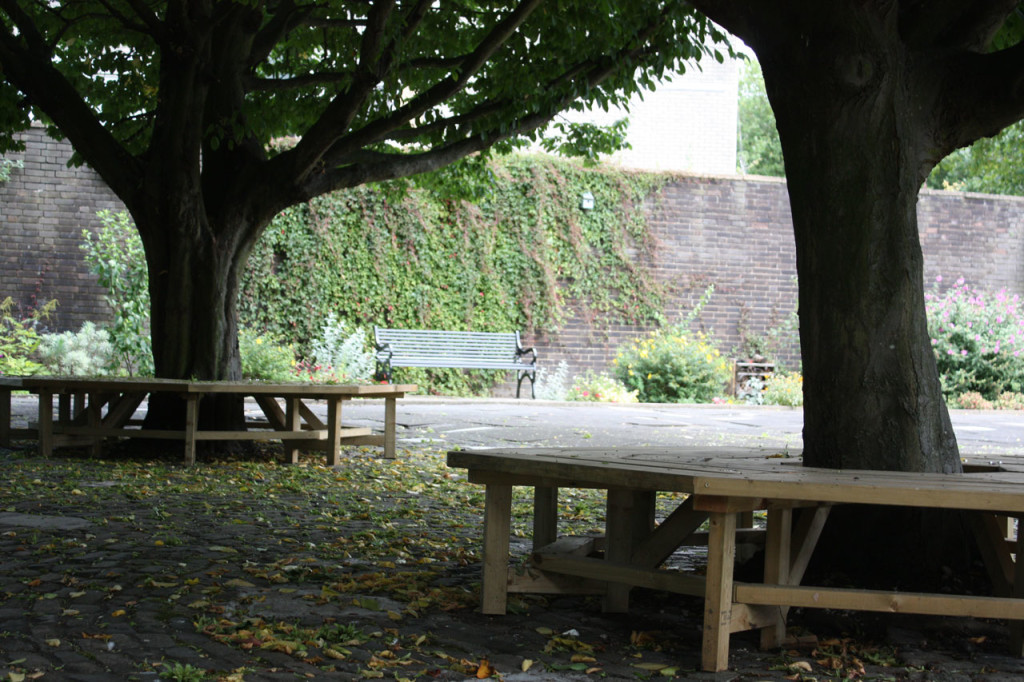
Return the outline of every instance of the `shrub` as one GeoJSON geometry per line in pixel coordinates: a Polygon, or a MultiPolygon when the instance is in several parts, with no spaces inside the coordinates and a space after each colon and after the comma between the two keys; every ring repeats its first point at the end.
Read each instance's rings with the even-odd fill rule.
{"type": "Polygon", "coordinates": [[[979,393],[975,391],[969,391],[958,395],[955,400],[957,406],[966,409],[983,409],[987,410],[993,408],[993,404],[987,400],[979,393]]]}
{"type": "Polygon", "coordinates": [[[680,403],[709,402],[716,396],[721,394],[732,373],[731,365],[712,344],[705,334],[691,332],[681,324],[671,328],[654,332],[644,339],[635,341],[619,349],[614,361],[615,375],[629,390],[636,391],[641,402],[665,402],[680,403]]]}
{"type": "Polygon", "coordinates": [[[247,379],[274,382],[285,382],[295,380],[295,368],[296,364],[294,354],[290,347],[283,346],[269,338],[261,336],[250,330],[240,329],[238,335],[243,377],[247,379]]]}
{"type": "Polygon", "coordinates": [[[0,375],[13,376],[23,376],[37,373],[43,367],[32,359],[40,343],[40,335],[37,328],[41,320],[47,318],[58,304],[53,299],[25,316],[17,316],[14,312],[14,303],[12,297],[7,297],[0,304],[0,375]]]}
{"type": "Polygon", "coordinates": [[[567,400],[570,388],[568,384],[569,368],[568,364],[565,360],[561,360],[553,372],[548,372],[547,368],[543,367],[537,369],[534,390],[536,398],[548,400],[567,400]]]}
{"type": "Polygon", "coordinates": [[[776,373],[767,377],[762,394],[762,401],[764,405],[803,406],[803,378],[799,373],[776,373]]]}
{"type": "Polygon", "coordinates": [[[605,373],[596,374],[589,370],[586,374],[576,377],[566,396],[566,400],[575,401],[633,403],[638,402],[637,391],[631,391],[621,382],[605,373]]]}
{"type": "Polygon", "coordinates": [[[37,352],[40,360],[48,373],[63,376],[96,376],[108,374],[117,364],[108,332],[87,321],[78,332],[69,332],[42,335],[37,352]]]}
{"type": "Polygon", "coordinates": [[[150,338],[148,332],[150,313],[147,263],[141,239],[128,214],[124,211],[116,213],[107,210],[96,213],[102,225],[94,236],[88,229],[83,230],[83,243],[81,247],[92,270],[98,276],[98,283],[107,289],[105,300],[114,313],[114,321],[107,329],[120,367],[129,376],[152,376],[154,370],[150,338]]]}
{"type": "Polygon", "coordinates": [[[977,393],[987,401],[992,401],[1005,392],[1024,393],[1024,359],[1020,356],[1024,347],[1024,317],[1020,308],[1020,297],[1002,290],[993,296],[971,288],[962,277],[944,293],[937,291],[942,279],[938,277],[933,291],[926,294],[926,306],[930,333],[944,392],[949,400],[956,403],[957,396],[972,392],[977,393]]]}
{"type": "Polygon", "coordinates": [[[995,405],[997,409],[1020,410],[1024,410],[1024,394],[1020,393],[1004,392],[998,396],[995,405]]]}
{"type": "Polygon", "coordinates": [[[348,383],[367,382],[373,377],[375,366],[374,354],[366,350],[367,341],[365,332],[359,327],[347,333],[345,321],[338,318],[334,313],[330,313],[321,329],[320,334],[312,343],[313,360],[300,363],[297,371],[304,380],[321,383],[348,383]]]}

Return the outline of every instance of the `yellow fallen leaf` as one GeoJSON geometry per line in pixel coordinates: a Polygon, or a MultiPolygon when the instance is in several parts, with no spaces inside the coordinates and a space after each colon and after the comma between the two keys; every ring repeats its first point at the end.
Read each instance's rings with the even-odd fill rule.
{"type": "Polygon", "coordinates": [[[661,663],[656,663],[652,662],[650,663],[642,663],[634,664],[633,667],[649,671],[653,671],[656,672],[668,667],[667,664],[661,663]]]}
{"type": "Polygon", "coordinates": [[[53,647],[59,647],[61,643],[61,640],[57,638],[52,638],[50,639],[46,639],[45,642],[48,646],[53,647]]]}
{"type": "Polygon", "coordinates": [[[476,677],[479,679],[486,679],[491,677],[497,672],[495,670],[487,658],[482,658],[476,672],[476,677]]]}
{"type": "Polygon", "coordinates": [[[553,634],[553,629],[546,627],[538,627],[535,629],[539,634],[547,636],[553,634]]]}
{"type": "Polygon", "coordinates": [[[788,666],[789,669],[794,671],[801,670],[799,671],[811,672],[813,668],[809,662],[805,661],[796,661],[788,666]]]}
{"type": "Polygon", "coordinates": [[[226,586],[248,588],[252,588],[256,586],[254,584],[244,580],[235,578],[229,580],[224,583],[226,586]]]}
{"type": "Polygon", "coordinates": [[[123,609],[120,609],[113,611],[111,615],[113,617],[120,617],[125,615],[126,613],[127,612],[123,609]]]}
{"type": "Polygon", "coordinates": [[[85,591],[74,591],[76,592],[71,592],[69,595],[70,598],[79,598],[86,595],[88,593],[85,591]]]}
{"type": "Polygon", "coordinates": [[[161,540],[156,540],[154,543],[155,546],[163,546],[164,544],[165,543],[161,540]]]}
{"type": "Polygon", "coordinates": [[[597,661],[594,657],[581,654],[574,654],[571,658],[571,663],[593,663],[597,661]]]}
{"type": "Polygon", "coordinates": [[[522,672],[526,672],[533,666],[534,662],[532,659],[525,659],[522,661],[521,668],[522,672]]]}
{"type": "Polygon", "coordinates": [[[25,678],[25,674],[16,672],[8,672],[8,682],[24,682],[25,678]]]}

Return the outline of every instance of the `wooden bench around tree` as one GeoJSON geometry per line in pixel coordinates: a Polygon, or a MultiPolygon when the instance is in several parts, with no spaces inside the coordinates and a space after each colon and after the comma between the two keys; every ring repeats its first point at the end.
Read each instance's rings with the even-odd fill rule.
{"type": "Polygon", "coordinates": [[[52,377],[20,377],[0,381],[0,391],[6,394],[0,405],[0,439],[11,440],[10,395],[12,390],[26,390],[38,396],[38,423],[36,429],[12,435],[38,437],[40,454],[50,456],[54,448],[68,446],[88,447],[97,454],[104,440],[110,438],[141,438],[183,440],[185,464],[195,464],[196,442],[207,440],[231,441],[244,440],[262,441],[279,440],[286,444],[286,452],[291,462],[297,462],[299,450],[324,450],[329,466],[340,463],[340,445],[374,445],[383,447],[385,457],[396,457],[396,400],[417,389],[416,385],[341,385],[296,383],[202,382],[156,379],[95,379],[52,377]],[[252,398],[263,413],[263,419],[247,422],[245,430],[205,430],[199,428],[198,407],[202,397],[214,394],[228,394],[252,398]],[[183,429],[158,430],[146,428],[132,416],[149,396],[157,393],[178,395],[185,403],[186,420],[183,429]],[[385,401],[384,433],[375,435],[369,428],[344,427],[342,420],[343,403],[354,398],[379,398],[385,401]],[[310,408],[309,401],[327,402],[326,419],[322,419],[310,408]],[[56,396],[57,412],[53,409],[56,396]]]}
{"type": "Polygon", "coordinates": [[[961,616],[1012,620],[1012,653],[1022,655],[1024,608],[1024,570],[1013,558],[1024,552],[1024,533],[1007,539],[1007,517],[1024,517],[1024,468],[950,475],[813,469],[757,451],[726,448],[652,448],[576,449],[509,449],[453,451],[448,454],[448,466],[468,469],[469,482],[486,485],[484,529],[482,611],[491,614],[504,614],[508,592],[590,592],[604,595],[606,611],[626,610],[630,588],[637,586],[704,597],[702,667],[709,672],[727,668],[730,633],[760,628],[763,648],[775,648],[783,641],[788,608],[800,607],[961,616]],[[974,521],[975,534],[996,589],[996,596],[914,593],[800,585],[803,574],[832,507],[836,503],[968,510],[974,521]],[[605,538],[559,538],[557,532],[557,492],[560,487],[606,489],[608,494],[605,538]],[[738,514],[767,509],[764,582],[750,583],[733,581],[738,514]],[[534,487],[533,555],[525,573],[508,567],[512,486],[534,487]],[[708,570],[703,576],[658,568],[681,545],[687,543],[707,520],[708,570]],[[685,501],[658,525],[654,523],[654,498],[659,491],[686,493],[685,501]]]}
{"type": "Polygon", "coordinates": [[[536,361],[537,357],[535,349],[521,347],[519,332],[485,332],[397,329],[374,327],[378,379],[392,382],[392,367],[403,367],[479,369],[516,371],[517,387],[516,398],[520,397],[522,380],[529,378],[531,383],[531,397],[535,397],[536,361]]]}

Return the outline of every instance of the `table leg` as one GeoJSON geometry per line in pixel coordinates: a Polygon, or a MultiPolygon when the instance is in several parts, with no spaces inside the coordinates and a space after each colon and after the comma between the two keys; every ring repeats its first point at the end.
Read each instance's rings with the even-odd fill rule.
{"type": "MultiPolygon", "coordinates": [[[[101,409],[103,401],[99,393],[89,393],[86,398],[87,400],[85,408],[86,424],[93,429],[98,429],[101,424],[101,409]]],[[[102,442],[102,437],[94,430],[94,435],[90,436],[90,445],[89,450],[91,456],[97,458],[101,456],[102,442]]]]}
{"type": "MultiPolygon", "coordinates": [[[[640,491],[612,488],[608,490],[606,520],[606,535],[607,543],[605,555],[607,560],[623,564],[632,564],[634,547],[650,533],[653,523],[654,493],[649,491],[640,491]]],[[[604,611],[611,613],[623,613],[628,611],[629,595],[631,588],[629,584],[614,583],[608,585],[604,601],[604,611]]]]}
{"type": "Polygon", "coordinates": [[[196,462],[196,448],[198,420],[198,406],[200,398],[199,394],[191,394],[185,395],[186,405],[185,438],[185,466],[193,466],[196,462]]]}
{"type": "Polygon", "coordinates": [[[484,535],[483,540],[483,569],[481,599],[481,611],[486,614],[502,614],[506,613],[508,579],[512,486],[505,484],[487,484],[485,494],[484,535]]]}
{"type": "MultiPolygon", "coordinates": [[[[1014,577],[1012,591],[1013,597],[1019,599],[1024,598],[1024,531],[1021,527],[1021,520],[1017,519],[1017,525],[1015,547],[1014,577]]],[[[1024,656],[1024,621],[1012,621],[1010,629],[1010,654],[1018,657],[1024,656]]]]}
{"type": "Polygon", "coordinates": [[[703,632],[702,667],[704,671],[717,672],[725,670],[728,666],[728,659],[731,621],[734,559],[735,555],[736,512],[710,512],[709,517],[709,540],[703,632]]]}
{"type": "Polygon", "coordinates": [[[338,466],[340,463],[340,433],[342,417],[342,408],[343,398],[332,396],[327,399],[327,427],[328,431],[327,454],[327,466],[338,466]]]}
{"type": "MultiPolygon", "coordinates": [[[[300,430],[301,426],[301,418],[299,406],[300,398],[296,397],[289,397],[285,399],[286,401],[285,427],[292,432],[300,430]]],[[[286,446],[286,452],[287,460],[292,464],[299,464],[299,448],[294,446],[290,447],[286,446]]]]}
{"type": "Polygon", "coordinates": [[[0,387],[0,447],[9,447],[11,442],[11,427],[12,409],[11,404],[12,389],[3,387],[0,387]]]}
{"type": "Polygon", "coordinates": [[[536,486],[534,494],[533,539],[533,550],[535,551],[557,540],[557,509],[558,487],[536,486]]]}
{"type": "Polygon", "coordinates": [[[384,447],[384,457],[388,459],[393,459],[397,457],[396,439],[397,411],[397,397],[388,395],[385,399],[384,447]]]}
{"type": "MultiPolygon", "coordinates": [[[[790,577],[792,522],[792,508],[768,509],[768,515],[765,542],[765,555],[764,584],[788,584],[790,577]]],[[[761,649],[777,649],[784,641],[786,625],[783,610],[779,608],[775,623],[761,630],[761,649]]]]}
{"type": "Polygon", "coordinates": [[[53,393],[49,390],[41,389],[38,393],[38,407],[39,451],[43,457],[48,457],[52,455],[54,444],[53,399],[53,393]]]}

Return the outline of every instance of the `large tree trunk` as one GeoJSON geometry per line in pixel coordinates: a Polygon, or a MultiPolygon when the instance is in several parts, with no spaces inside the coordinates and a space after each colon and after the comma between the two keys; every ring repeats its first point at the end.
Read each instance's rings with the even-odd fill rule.
{"type": "MultiPolygon", "coordinates": [[[[915,209],[922,178],[920,110],[927,105],[914,90],[913,65],[897,36],[896,12],[856,3],[823,3],[805,14],[815,27],[756,45],[782,142],[794,225],[799,283],[799,312],[804,381],[804,465],[815,467],[930,472],[962,471],[957,445],[943,397],[926,323],[922,257],[915,209]]],[[[959,517],[891,509],[849,507],[835,510],[811,571],[819,577],[841,571],[859,583],[882,587],[936,585],[946,565],[964,571],[971,559],[959,517]]]]}
{"type": "MultiPolygon", "coordinates": [[[[236,303],[241,272],[253,243],[244,237],[254,231],[240,220],[233,224],[211,226],[201,206],[191,206],[186,199],[182,203],[188,210],[179,211],[172,220],[153,214],[135,217],[145,243],[150,277],[152,345],[155,373],[158,378],[195,380],[236,381],[242,379],[238,340],[238,320],[236,303]]],[[[205,429],[238,430],[244,425],[243,403],[240,397],[211,395],[200,402],[200,427],[205,429]]],[[[184,402],[173,396],[154,396],[149,403],[148,425],[177,428],[184,424],[184,402]]]]}
{"type": "Polygon", "coordinates": [[[895,36],[895,13],[852,5],[844,13],[829,2],[813,20],[832,23],[827,29],[819,24],[801,40],[767,40],[757,47],[784,151],[796,242],[805,402],[804,463],[809,466],[917,471],[949,472],[961,470],[957,446],[943,398],[927,327],[924,304],[922,256],[917,228],[916,203],[921,180],[920,131],[914,116],[928,103],[916,98],[908,72],[913,67],[895,36]]]}

